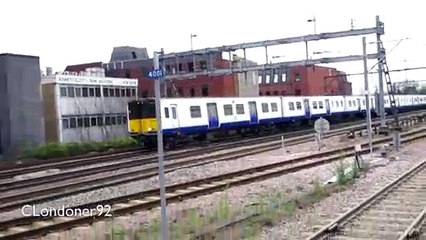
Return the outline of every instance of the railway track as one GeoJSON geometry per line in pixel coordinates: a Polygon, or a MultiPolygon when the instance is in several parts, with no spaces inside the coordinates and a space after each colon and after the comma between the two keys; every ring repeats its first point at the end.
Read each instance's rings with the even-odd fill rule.
{"type": "MultiPolygon", "coordinates": [[[[4,191],[0,198],[0,212],[8,211],[29,203],[33,204],[93,190],[116,185],[150,178],[158,175],[158,166],[154,164],[142,169],[127,170],[124,176],[121,172],[95,177],[71,178],[67,176],[68,181],[64,181],[60,178],[54,178],[50,175],[45,178],[31,179],[15,182],[10,189],[0,184],[0,191],[4,191]]],[[[193,167],[210,163],[222,161],[226,161],[277,149],[282,147],[280,139],[275,141],[237,148],[230,151],[226,151],[202,155],[195,157],[167,162],[165,167],[166,173],[178,170],[179,169],[193,167]]],[[[285,146],[291,146],[312,141],[314,135],[305,135],[285,140],[285,146]]],[[[340,135],[354,128],[344,128],[331,131],[324,136],[327,138],[340,135]]],[[[354,129],[359,129],[357,125],[354,129]]]]}
{"type": "Polygon", "coordinates": [[[321,229],[308,239],[310,240],[331,239],[393,239],[397,240],[410,239],[419,239],[420,235],[426,233],[420,228],[425,224],[426,212],[426,159],[419,164],[412,168],[365,200],[355,207],[351,209],[325,227],[321,229]]]}
{"type": "MultiPolygon", "coordinates": [[[[354,155],[353,154],[353,146],[347,146],[307,156],[284,161],[225,174],[185,183],[166,186],[166,195],[168,203],[175,202],[204,195],[231,187],[250,183],[270,178],[299,170],[313,167],[354,155]]],[[[50,231],[57,231],[69,229],[75,226],[92,223],[109,217],[104,214],[86,216],[58,217],[26,217],[0,222],[0,239],[20,239],[28,237],[44,235],[50,231]]],[[[152,189],[139,193],[72,207],[75,209],[96,209],[96,206],[112,204],[112,212],[115,217],[132,213],[138,211],[151,209],[160,206],[159,189],[152,189]]],[[[404,143],[426,137],[425,127],[403,133],[401,143],[404,143]]],[[[392,141],[392,137],[382,137],[373,141],[374,148],[378,148],[382,144],[392,141]]],[[[368,143],[361,144],[364,152],[368,152],[368,143]]]]}
{"type": "MultiPolygon", "coordinates": [[[[103,154],[99,156],[78,158],[74,158],[43,160],[31,161],[28,163],[23,163],[22,165],[4,166],[0,166],[0,183],[4,182],[13,177],[19,175],[44,171],[53,169],[60,170],[66,170],[72,168],[76,168],[89,165],[102,163],[107,165],[110,170],[122,168],[119,166],[128,167],[139,166],[143,164],[148,164],[157,161],[156,154],[153,154],[152,151],[144,150],[130,150],[132,151],[109,154],[103,154]],[[148,156],[140,157],[138,156],[148,154],[148,156]],[[136,157],[135,159],[124,159],[136,157]]],[[[179,151],[166,151],[166,159],[190,156],[201,149],[205,152],[208,151],[212,151],[227,147],[235,147],[239,145],[243,145],[249,143],[257,143],[261,141],[265,142],[278,137],[284,136],[285,138],[304,135],[313,133],[313,130],[304,130],[296,132],[281,133],[270,136],[252,138],[239,138],[237,142],[233,139],[227,139],[218,143],[203,143],[194,148],[190,148],[179,151]]],[[[361,124],[365,122],[363,119],[355,122],[349,122],[333,125],[331,129],[349,126],[356,124],[361,124]]],[[[408,118],[412,116],[424,116],[426,111],[417,111],[404,114],[401,118],[408,118]]],[[[107,167],[97,167],[97,172],[107,171],[107,167]]],[[[91,174],[95,173],[93,169],[89,170],[80,170],[81,175],[82,173],[87,172],[91,174]]],[[[378,126],[378,121],[373,122],[373,126],[378,126]]],[[[388,123],[392,122],[392,120],[389,116],[388,123]]]]}

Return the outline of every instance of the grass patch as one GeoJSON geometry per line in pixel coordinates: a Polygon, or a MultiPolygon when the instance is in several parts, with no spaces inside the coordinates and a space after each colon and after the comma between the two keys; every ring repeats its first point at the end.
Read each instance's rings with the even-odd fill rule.
{"type": "Polygon", "coordinates": [[[118,149],[125,148],[134,147],[138,145],[137,141],[132,138],[118,138],[113,140],[98,142],[86,142],[80,143],[76,142],[68,143],[50,143],[38,146],[27,146],[26,144],[21,152],[21,159],[48,159],[66,157],[70,157],[80,155],[91,152],[103,152],[112,149],[118,149]]]}

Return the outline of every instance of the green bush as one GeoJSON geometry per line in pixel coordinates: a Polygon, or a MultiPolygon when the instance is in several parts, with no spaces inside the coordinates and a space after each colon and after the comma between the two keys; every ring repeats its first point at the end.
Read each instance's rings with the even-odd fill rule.
{"type": "Polygon", "coordinates": [[[106,151],[110,149],[117,149],[137,146],[138,142],[132,138],[119,138],[108,141],[96,142],[85,142],[81,143],[77,142],[67,143],[50,143],[29,149],[26,148],[22,155],[23,158],[27,158],[46,159],[64,157],[68,157],[80,155],[91,152],[99,152],[106,151]]]}

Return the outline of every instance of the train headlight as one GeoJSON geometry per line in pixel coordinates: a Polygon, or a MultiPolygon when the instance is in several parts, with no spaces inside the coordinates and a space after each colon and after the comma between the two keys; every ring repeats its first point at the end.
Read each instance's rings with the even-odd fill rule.
{"type": "Polygon", "coordinates": [[[148,128],[148,131],[152,131],[154,129],[152,128],[148,128]]]}

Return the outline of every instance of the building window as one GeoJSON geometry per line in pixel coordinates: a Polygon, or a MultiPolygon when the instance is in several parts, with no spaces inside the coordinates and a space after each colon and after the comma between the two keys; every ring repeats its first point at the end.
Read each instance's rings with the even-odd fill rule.
{"type": "Polygon", "coordinates": [[[122,117],[123,121],[123,124],[126,124],[127,122],[127,117],[125,116],[122,117]]]}
{"type": "Polygon", "coordinates": [[[270,75],[267,74],[266,76],[266,80],[265,83],[268,84],[270,83],[270,75]]]}
{"type": "Polygon", "coordinates": [[[90,97],[94,97],[95,95],[95,93],[94,88],[89,88],[89,95],[90,97]]]}
{"type": "Polygon", "coordinates": [[[205,70],[207,69],[207,61],[203,60],[201,60],[199,64],[200,64],[200,69],[205,70]]]}
{"type": "Polygon", "coordinates": [[[191,119],[192,118],[200,118],[201,116],[201,111],[199,106],[190,106],[191,119]]]}
{"type": "Polygon", "coordinates": [[[183,67],[182,63],[179,63],[178,65],[178,69],[179,71],[183,71],[183,67]]]}
{"type": "Polygon", "coordinates": [[[84,127],[90,127],[90,118],[89,117],[85,117],[84,120],[84,127]]]}
{"type": "Polygon", "coordinates": [[[110,97],[114,97],[114,89],[113,88],[109,88],[108,91],[107,96],[110,97]]]}
{"type": "Polygon", "coordinates": [[[137,89],[133,88],[131,90],[131,97],[136,97],[136,90],[137,89]]]}
{"type": "Polygon", "coordinates": [[[91,126],[97,126],[97,118],[96,117],[92,117],[91,116],[90,121],[91,126]]]}
{"type": "Polygon", "coordinates": [[[278,83],[279,78],[278,74],[274,74],[273,83],[278,83]]]}
{"type": "Polygon", "coordinates": [[[184,96],[182,88],[178,88],[178,92],[179,96],[184,96]]]}
{"type": "Polygon", "coordinates": [[[190,72],[194,72],[194,64],[191,62],[187,64],[188,68],[189,73],[190,72]]]}
{"type": "Polygon", "coordinates": [[[82,90],[82,96],[84,97],[88,97],[88,88],[87,87],[83,87],[82,90]]]}
{"type": "Polygon", "coordinates": [[[76,118],[70,118],[70,128],[76,128],[77,124],[76,122],[76,118]]]}
{"type": "Polygon", "coordinates": [[[301,79],[301,77],[300,73],[295,73],[295,81],[300,81],[301,79]]]}
{"type": "Polygon", "coordinates": [[[271,94],[270,91],[267,91],[266,94],[268,96],[272,95],[271,94]]]}
{"type": "Polygon", "coordinates": [[[236,113],[239,114],[244,114],[244,105],[242,104],[236,104],[236,113]]]}
{"type": "Polygon", "coordinates": [[[95,90],[95,96],[97,97],[101,97],[101,92],[100,87],[96,87],[95,90]]]}
{"type": "Polygon", "coordinates": [[[302,105],[301,102],[296,102],[296,108],[297,110],[301,110],[302,109],[302,105]]]}
{"type": "Polygon", "coordinates": [[[271,103],[271,108],[272,112],[277,112],[278,110],[277,103],[271,103]]]}
{"type": "Polygon", "coordinates": [[[122,123],[122,116],[117,116],[117,123],[118,125],[122,125],[123,121],[122,123]]]}
{"type": "Polygon", "coordinates": [[[232,105],[231,104],[228,104],[224,105],[224,112],[225,116],[228,116],[233,115],[232,105]]]}
{"type": "Polygon", "coordinates": [[[126,91],[126,97],[131,97],[131,92],[129,88],[127,88],[126,91]]]}
{"type": "Polygon", "coordinates": [[[105,125],[111,125],[111,117],[110,116],[106,116],[105,119],[105,125]]]}
{"type": "Polygon", "coordinates": [[[67,95],[67,88],[65,87],[60,87],[60,93],[61,97],[66,97],[67,95]]]}
{"type": "MultiPolygon", "coordinates": [[[[289,102],[289,110],[295,110],[295,106],[293,102],[289,102]]],[[[316,103],[316,102],[315,101],[315,103],[316,103]]]]}
{"type": "Polygon", "coordinates": [[[260,75],[258,77],[258,83],[261,84],[263,83],[263,77],[264,76],[260,75]]]}
{"type": "MultiPolygon", "coordinates": [[[[126,91],[123,87],[123,89],[121,89],[121,97],[125,97],[126,95],[126,91]]],[[[117,97],[117,96],[116,95],[116,97],[117,97]]]]}
{"type": "Polygon", "coordinates": [[[70,127],[69,124],[69,120],[67,119],[62,119],[62,125],[63,129],[66,129],[70,127]]]}
{"type": "Polygon", "coordinates": [[[125,74],[125,78],[130,78],[131,77],[131,73],[129,69],[126,69],[125,74]]]}
{"type": "Polygon", "coordinates": [[[298,96],[302,95],[301,94],[301,90],[300,89],[296,89],[295,91],[295,95],[298,96]]]}
{"type": "Polygon", "coordinates": [[[116,125],[117,124],[116,117],[117,116],[111,116],[111,123],[112,125],[116,125]]]}
{"type": "Polygon", "coordinates": [[[75,88],[75,93],[76,97],[81,97],[81,88],[77,87],[79,88],[75,88]]]}
{"type": "Polygon", "coordinates": [[[262,96],[264,94],[261,92],[259,92],[259,95],[262,96]]]}
{"type": "Polygon", "coordinates": [[[203,85],[201,89],[202,93],[202,96],[208,96],[209,95],[208,86],[209,85],[203,85]]]}
{"type": "Polygon", "coordinates": [[[103,88],[103,95],[104,97],[108,97],[109,95],[109,89],[107,88],[103,88]]]}
{"type": "Polygon", "coordinates": [[[164,108],[165,112],[165,118],[169,118],[169,109],[166,107],[164,108]]]}
{"type": "Polygon", "coordinates": [[[262,103],[262,112],[265,113],[269,112],[269,108],[267,103],[262,103]]]}
{"type": "Polygon", "coordinates": [[[104,118],[100,116],[98,117],[97,118],[97,124],[98,126],[102,126],[104,122],[103,119],[104,118]]]}
{"type": "MultiPolygon", "coordinates": [[[[119,88],[115,88],[114,91],[113,91],[111,96],[114,97],[112,96],[119,97],[120,97],[120,89],[119,88]],[[114,92],[115,90],[115,94],[114,96],[114,92]]],[[[111,91],[110,89],[110,93],[111,95],[111,91]]]]}
{"type": "Polygon", "coordinates": [[[74,91],[74,87],[68,87],[68,97],[75,97],[74,91]]]}
{"type": "Polygon", "coordinates": [[[287,80],[287,74],[286,73],[282,73],[281,76],[281,80],[282,82],[286,82],[287,80]]]}
{"type": "Polygon", "coordinates": [[[278,91],[274,91],[273,94],[276,96],[278,96],[278,91]]]}
{"type": "Polygon", "coordinates": [[[77,127],[83,127],[83,118],[77,118],[77,127]]]}
{"type": "Polygon", "coordinates": [[[166,91],[166,96],[172,96],[172,91],[170,87],[168,87],[166,91]]]}
{"type": "Polygon", "coordinates": [[[195,96],[195,91],[193,87],[190,89],[190,96],[193,97],[195,96]]]}

